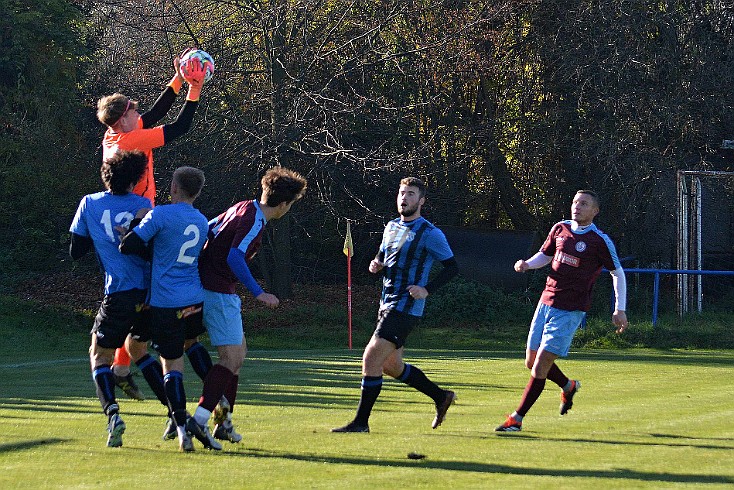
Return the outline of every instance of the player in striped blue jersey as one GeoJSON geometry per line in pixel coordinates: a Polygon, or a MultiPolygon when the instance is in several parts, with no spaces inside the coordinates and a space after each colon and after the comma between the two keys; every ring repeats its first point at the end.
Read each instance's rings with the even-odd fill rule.
{"type": "Polygon", "coordinates": [[[375,402],[381,391],[384,373],[405,383],[430,397],[435,402],[436,412],[432,425],[434,429],[441,425],[448,409],[457,397],[453,391],[441,389],[418,368],[403,361],[404,346],[408,335],[423,314],[426,297],[458,274],[458,265],[443,233],[431,223],[421,216],[421,208],[425,201],[426,188],[423,182],[413,176],[401,180],[397,198],[397,206],[400,217],[391,221],[386,225],[378,254],[370,263],[369,269],[373,274],[384,270],[383,287],[376,329],[364,352],[362,368],[361,397],[354,420],[342,427],[334,428],[331,432],[369,432],[368,420],[375,402]],[[440,261],[444,267],[435,278],[429,281],[429,275],[434,261],[440,261]]]}
{"type": "Polygon", "coordinates": [[[186,339],[194,338],[204,332],[201,316],[204,294],[198,271],[198,256],[206,240],[208,229],[208,221],[204,215],[193,207],[193,203],[200,193],[205,181],[203,171],[190,167],[180,167],[174,173],[170,190],[172,203],[155,207],[123,238],[120,248],[121,253],[146,255],[148,243],[155,241],[152,252],[152,269],[150,294],[152,346],[160,355],[163,372],[163,380],[168,407],[175,421],[181,451],[194,451],[193,444],[185,429],[186,419],[186,399],[183,381],[184,355],[184,343],[186,339]]]}

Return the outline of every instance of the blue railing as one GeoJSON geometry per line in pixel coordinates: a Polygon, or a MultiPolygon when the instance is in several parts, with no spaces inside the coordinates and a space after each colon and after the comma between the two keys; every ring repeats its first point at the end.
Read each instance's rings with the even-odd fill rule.
{"type": "MultiPolygon", "coordinates": [[[[709,275],[730,276],[734,276],[734,271],[702,270],[688,270],[666,269],[631,268],[625,268],[625,274],[638,273],[654,274],[653,283],[653,288],[652,321],[653,327],[657,325],[658,313],[660,274],[709,275]]],[[[612,305],[614,300],[614,292],[612,292],[612,305]]]]}

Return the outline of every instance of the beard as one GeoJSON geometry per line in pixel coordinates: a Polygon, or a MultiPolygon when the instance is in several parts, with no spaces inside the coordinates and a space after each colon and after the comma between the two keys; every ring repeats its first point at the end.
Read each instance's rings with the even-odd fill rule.
{"type": "Polygon", "coordinates": [[[413,215],[417,212],[418,208],[417,204],[413,206],[407,205],[404,207],[399,207],[399,214],[404,217],[408,217],[413,215]]]}

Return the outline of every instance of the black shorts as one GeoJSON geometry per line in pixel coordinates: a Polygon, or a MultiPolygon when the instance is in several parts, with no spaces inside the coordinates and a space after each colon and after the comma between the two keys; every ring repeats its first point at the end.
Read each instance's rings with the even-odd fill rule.
{"type": "Polygon", "coordinates": [[[183,356],[184,352],[183,347],[185,339],[195,337],[204,331],[202,319],[202,303],[182,308],[169,308],[151,307],[151,315],[152,347],[165,359],[173,360],[183,356]]]}
{"type": "Polygon", "coordinates": [[[377,326],[374,335],[378,337],[389,341],[395,344],[398,349],[405,345],[407,337],[412,330],[418,323],[419,317],[394,310],[395,309],[388,309],[378,311],[377,326]]]}
{"type": "Polygon", "coordinates": [[[151,338],[149,313],[145,304],[147,294],[146,290],[133,289],[114,293],[105,296],[99,309],[91,333],[97,337],[97,343],[100,347],[114,349],[122,347],[128,334],[132,335],[136,340],[146,342],[151,338]]]}
{"type": "Polygon", "coordinates": [[[184,318],[186,323],[185,335],[185,339],[193,339],[205,333],[206,329],[203,323],[203,303],[199,303],[199,304],[192,306],[188,314],[186,314],[184,318]]]}

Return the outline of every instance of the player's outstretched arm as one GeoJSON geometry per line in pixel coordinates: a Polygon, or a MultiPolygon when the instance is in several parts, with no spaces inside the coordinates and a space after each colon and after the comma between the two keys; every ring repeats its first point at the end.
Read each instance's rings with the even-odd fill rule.
{"type": "Polygon", "coordinates": [[[175,58],[173,62],[175,74],[161,93],[156,101],[150,109],[141,115],[143,124],[143,128],[151,128],[163,118],[171,108],[184,83],[184,79],[180,69],[180,58],[192,48],[188,48],[179,56],[175,58]]]}
{"type": "Polygon", "coordinates": [[[518,260],[514,265],[514,270],[517,272],[525,272],[528,270],[541,268],[548,264],[552,261],[552,256],[548,256],[542,253],[543,252],[539,252],[527,260],[518,260]]]}

